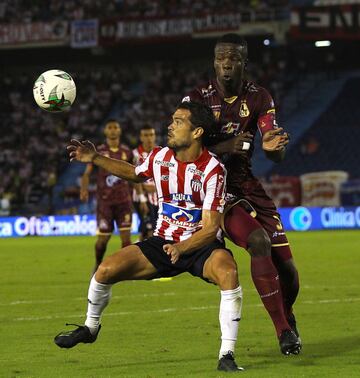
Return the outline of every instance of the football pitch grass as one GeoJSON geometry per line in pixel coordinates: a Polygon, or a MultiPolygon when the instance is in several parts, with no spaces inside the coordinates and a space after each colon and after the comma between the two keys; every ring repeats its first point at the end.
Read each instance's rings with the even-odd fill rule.
{"type": "MultiPolygon", "coordinates": [[[[58,332],[74,327],[65,327],[65,322],[83,324],[86,308],[87,290],[93,263],[93,246],[95,239],[90,237],[58,237],[40,238],[33,237],[21,239],[0,239],[1,274],[0,279],[0,377],[52,378],[161,377],[225,377],[230,375],[216,371],[220,335],[218,321],[219,293],[217,287],[185,274],[166,282],[150,281],[123,282],[114,286],[112,300],[104,314],[101,333],[95,344],[81,344],[70,350],[59,349],[52,340],[58,332]]],[[[247,369],[238,375],[246,377],[360,377],[360,231],[325,231],[327,232],[288,233],[300,274],[301,288],[295,310],[304,347],[300,356],[281,356],[273,328],[250,279],[249,258],[246,252],[231,245],[238,263],[240,279],[244,290],[243,313],[236,352],[238,364],[247,369]]],[[[118,250],[119,240],[115,235],[109,245],[108,253],[118,250]]]]}

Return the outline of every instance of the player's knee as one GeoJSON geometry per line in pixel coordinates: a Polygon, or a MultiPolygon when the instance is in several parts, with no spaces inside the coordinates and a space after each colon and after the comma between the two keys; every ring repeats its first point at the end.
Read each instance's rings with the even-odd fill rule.
{"type": "Polygon", "coordinates": [[[104,262],[100,264],[95,274],[95,278],[97,282],[105,284],[112,282],[114,271],[111,266],[105,262],[104,262]]]}
{"type": "Polygon", "coordinates": [[[257,229],[250,234],[248,240],[248,247],[249,251],[252,256],[270,256],[271,254],[271,241],[268,235],[264,229],[257,229]]]}
{"type": "Polygon", "coordinates": [[[235,262],[236,261],[228,261],[230,262],[223,263],[218,265],[216,277],[217,277],[217,283],[219,287],[223,290],[228,290],[236,288],[238,285],[238,273],[237,266],[235,262]]]}

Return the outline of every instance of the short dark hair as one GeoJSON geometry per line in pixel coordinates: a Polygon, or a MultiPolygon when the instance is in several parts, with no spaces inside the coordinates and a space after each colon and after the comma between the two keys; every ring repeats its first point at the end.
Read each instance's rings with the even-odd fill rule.
{"type": "Polygon", "coordinates": [[[109,123],[118,123],[120,125],[119,119],[118,121],[116,118],[110,118],[105,121],[105,125],[107,125],[109,123]]]}
{"type": "Polygon", "coordinates": [[[228,33],[223,35],[217,39],[216,44],[221,43],[232,43],[237,45],[241,45],[245,47],[247,47],[247,42],[243,37],[238,34],[234,33],[228,33]]]}
{"type": "Polygon", "coordinates": [[[141,130],[150,130],[155,129],[154,127],[149,124],[147,124],[143,125],[140,129],[141,130]]]}
{"type": "Polygon", "coordinates": [[[196,127],[200,127],[204,129],[203,137],[203,142],[211,135],[215,133],[215,127],[216,121],[213,113],[210,107],[201,103],[195,102],[181,102],[177,107],[177,109],[184,109],[189,110],[191,114],[190,117],[190,121],[194,130],[196,127]]]}

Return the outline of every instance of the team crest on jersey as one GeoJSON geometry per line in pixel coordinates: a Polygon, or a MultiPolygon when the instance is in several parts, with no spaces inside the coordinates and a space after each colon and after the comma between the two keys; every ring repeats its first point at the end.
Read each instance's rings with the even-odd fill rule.
{"type": "Polygon", "coordinates": [[[241,101],[239,116],[240,114],[240,117],[248,117],[250,113],[250,112],[246,103],[246,101],[241,101]]]}
{"type": "Polygon", "coordinates": [[[202,184],[200,180],[198,179],[192,179],[191,182],[191,187],[194,192],[199,192],[201,190],[202,184]]]}
{"type": "Polygon", "coordinates": [[[121,160],[127,160],[127,154],[123,151],[121,156],[121,160]]]}

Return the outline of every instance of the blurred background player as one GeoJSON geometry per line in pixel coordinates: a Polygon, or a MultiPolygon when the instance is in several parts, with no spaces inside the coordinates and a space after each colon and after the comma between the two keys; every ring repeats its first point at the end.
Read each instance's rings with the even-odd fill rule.
{"type": "Polygon", "coordinates": [[[301,345],[292,308],[299,290],[298,272],[294,264],[289,244],[282,225],[279,214],[272,200],[265,192],[260,182],[253,176],[251,168],[251,159],[254,148],[253,143],[256,132],[259,130],[262,138],[262,147],[269,159],[278,162],[283,159],[289,138],[276,124],[274,103],[272,98],[266,90],[252,82],[247,81],[244,77],[248,54],[246,41],[236,34],[225,34],[215,44],[214,66],[216,75],[215,79],[194,89],[182,101],[199,101],[211,107],[218,124],[218,134],[213,139],[211,150],[222,157],[228,171],[227,186],[227,197],[229,205],[225,211],[224,222],[224,230],[233,242],[247,250],[251,257],[251,275],[260,297],[274,324],[282,353],[287,354],[300,352],[301,345]]]}
{"type": "MultiPolygon", "coordinates": [[[[129,183],[114,175],[109,174],[106,170],[99,168],[97,172],[97,188],[96,192],[97,204],[96,216],[97,220],[97,240],[95,246],[95,271],[101,262],[106,251],[107,245],[114,229],[114,222],[116,222],[120,235],[123,248],[131,243],[130,234],[132,218],[132,207],[129,183]]],[[[130,148],[121,143],[121,128],[119,123],[115,120],[108,120],[105,125],[104,132],[106,139],[105,143],[97,147],[98,152],[102,155],[116,159],[131,162],[133,157],[130,148]]],[[[86,203],[89,199],[89,193],[88,189],[90,176],[93,170],[93,166],[90,162],[87,166],[81,179],[80,199],[86,203]]]]}
{"type": "MultiPolygon", "coordinates": [[[[152,236],[153,230],[155,231],[158,212],[158,201],[154,179],[150,179],[141,184],[134,184],[133,197],[133,203],[140,219],[140,224],[141,240],[145,239],[152,236]]],[[[143,163],[151,151],[155,148],[156,140],[156,133],[154,128],[149,125],[144,125],[140,131],[140,145],[132,150],[134,158],[133,162],[136,166],[143,163]]]]}

